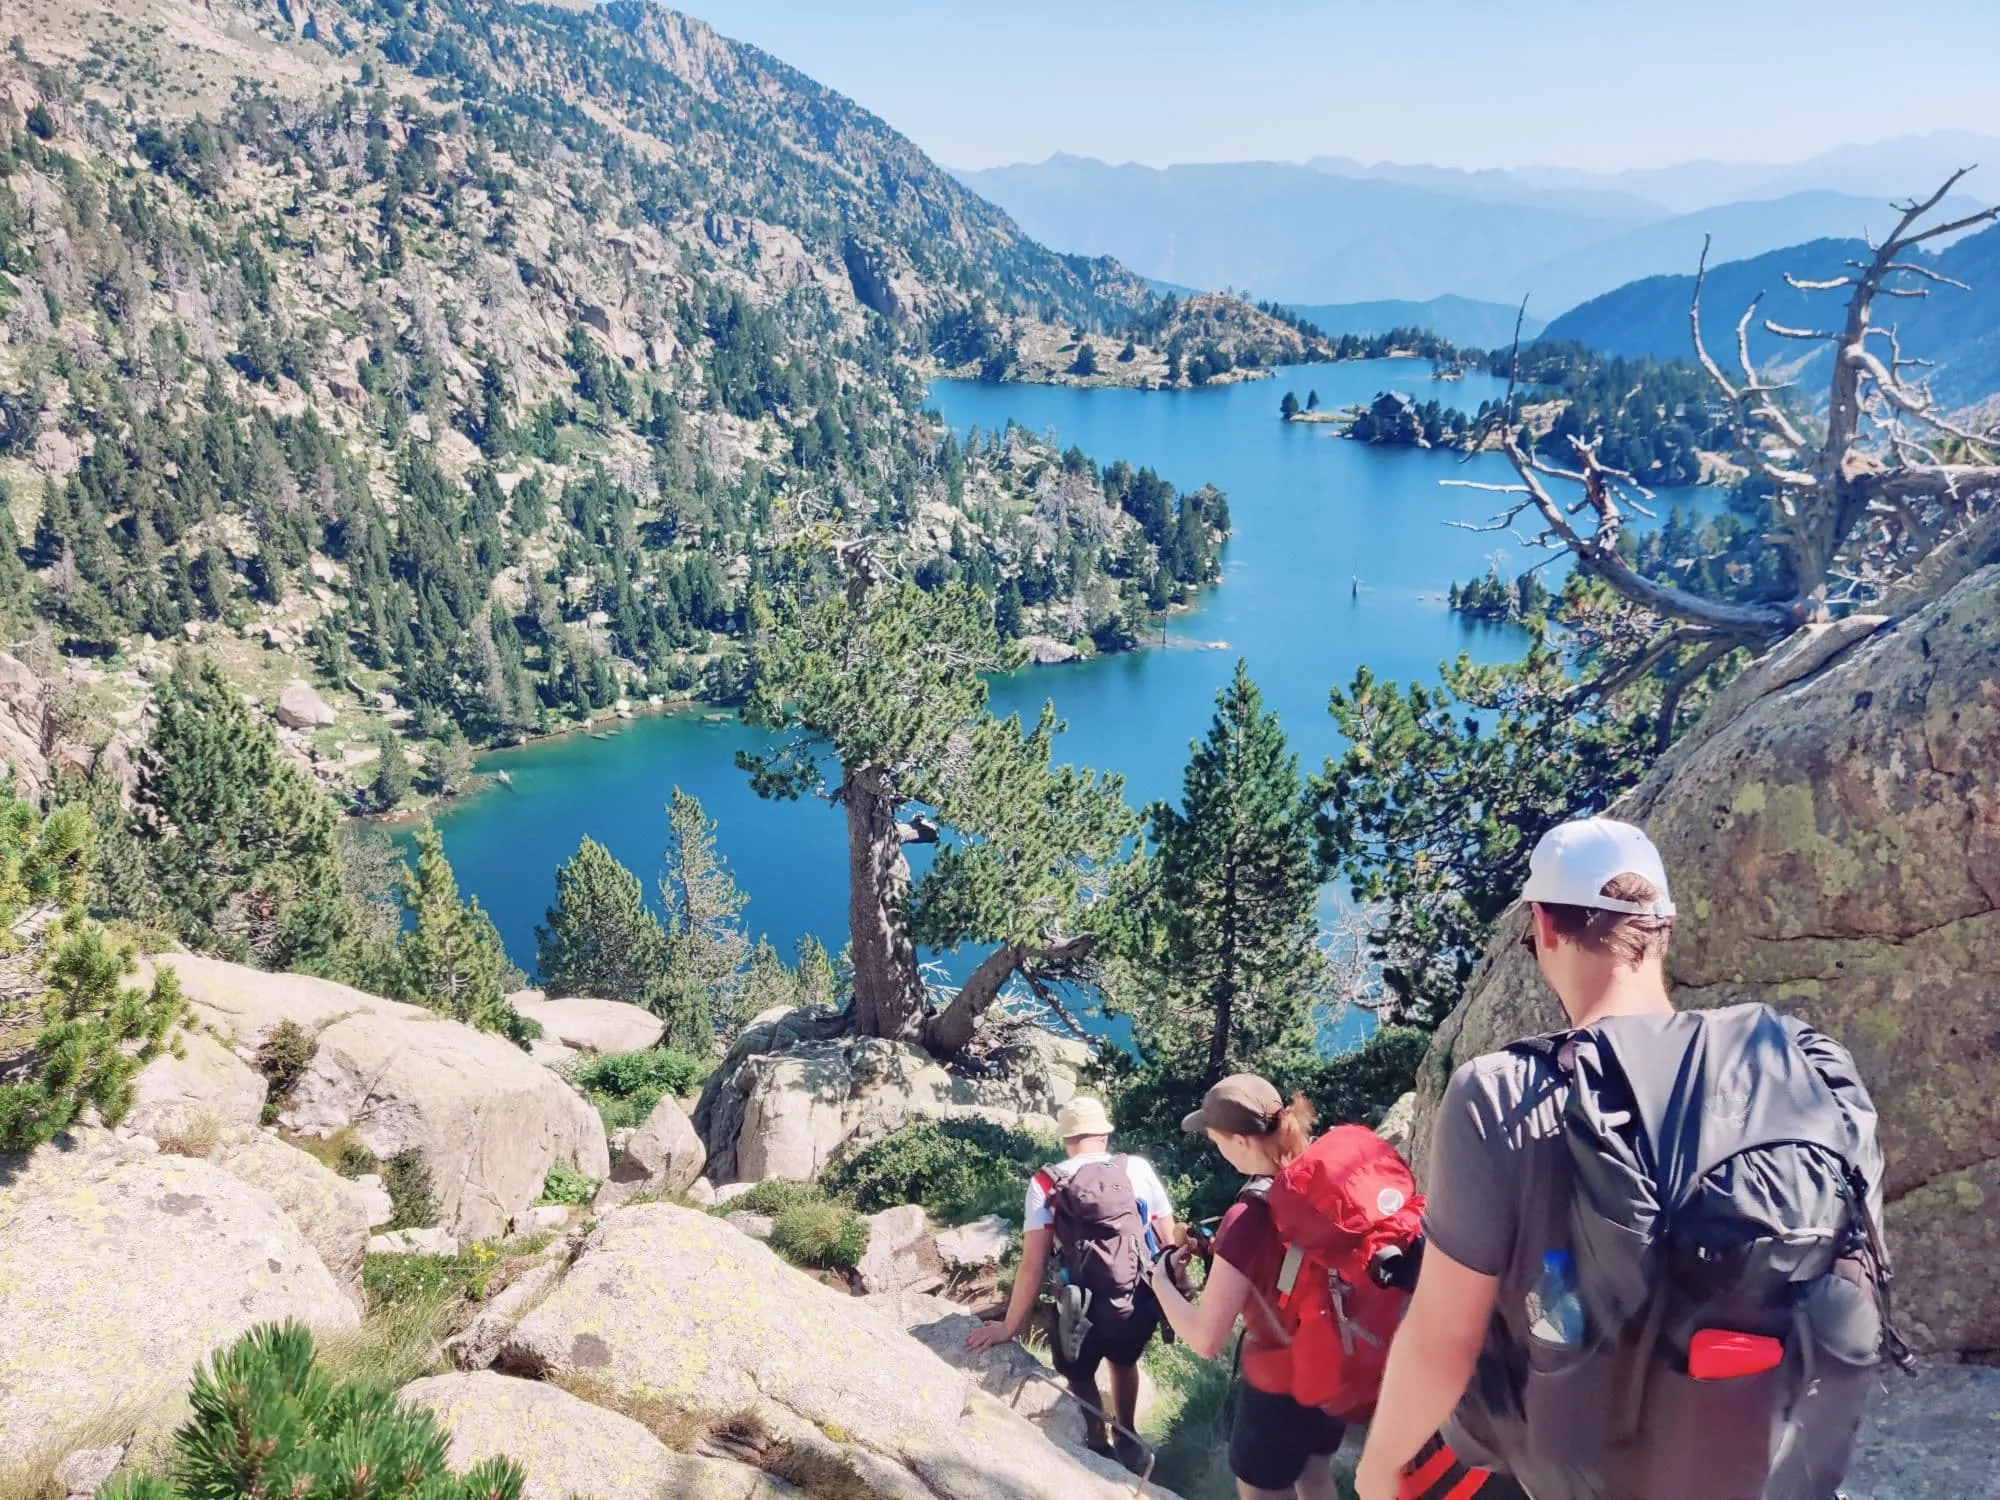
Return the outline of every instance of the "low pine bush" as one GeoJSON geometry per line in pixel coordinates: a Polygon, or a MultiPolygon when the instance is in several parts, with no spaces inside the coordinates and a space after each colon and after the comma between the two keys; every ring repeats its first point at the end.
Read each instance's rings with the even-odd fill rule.
{"type": "Polygon", "coordinates": [[[795,1265],[815,1269],[853,1270],[867,1249],[869,1227],[846,1205],[823,1201],[801,1203],[778,1214],[769,1241],[771,1248],[795,1265]]]}
{"type": "Polygon", "coordinates": [[[196,1375],[189,1398],[193,1416],[176,1433],[164,1477],[121,1472],[99,1492],[100,1500],[181,1500],[194,1497],[337,1495],[369,1500],[520,1500],[525,1476],[509,1459],[487,1459],[460,1477],[446,1463],[448,1440],[430,1411],[399,1406],[393,1390],[339,1381],[318,1366],[311,1334],[298,1324],[260,1326],[217,1354],[196,1375]]]}
{"type": "Polygon", "coordinates": [[[1062,1158],[1060,1143],[1025,1131],[1006,1129],[978,1119],[914,1122],[828,1168],[822,1179],[826,1192],[867,1214],[904,1203],[920,1203],[937,1222],[956,1225],[993,1213],[1018,1221],[1026,1180],[1039,1167],[1062,1158]]]}

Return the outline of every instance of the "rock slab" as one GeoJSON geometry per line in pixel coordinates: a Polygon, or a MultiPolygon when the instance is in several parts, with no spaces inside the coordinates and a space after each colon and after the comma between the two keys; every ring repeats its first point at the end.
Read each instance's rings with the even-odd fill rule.
{"type": "Polygon", "coordinates": [[[268,1192],[316,1252],[335,1278],[359,1302],[362,1292],[362,1269],[370,1238],[369,1199],[360,1189],[308,1154],[268,1134],[258,1132],[217,1152],[216,1163],[241,1181],[268,1192]]]}
{"type": "Polygon", "coordinates": [[[271,1196],[208,1161],[127,1149],[102,1132],[83,1132],[46,1145],[0,1182],[0,1407],[0,1463],[20,1458],[52,1434],[113,1409],[150,1407],[179,1397],[201,1359],[257,1323],[295,1319],[320,1329],[352,1328],[359,1319],[352,1299],[271,1196]]]}
{"type": "Polygon", "coordinates": [[[449,1465],[460,1472],[492,1456],[512,1458],[525,1473],[524,1500],[565,1500],[582,1495],[597,1500],[771,1500],[793,1492],[750,1466],[674,1452],[636,1420],[594,1405],[555,1386],[481,1371],[421,1378],[399,1391],[400,1402],[431,1409],[450,1436],[449,1465]]]}
{"type": "Polygon", "coordinates": [[[942,1283],[942,1268],[935,1243],[929,1236],[926,1213],[920,1205],[906,1203],[864,1217],[869,1235],[867,1247],[856,1267],[855,1275],[864,1294],[889,1293],[916,1286],[936,1286],[942,1283]]]}
{"type": "Polygon", "coordinates": [[[264,1077],[216,1039],[200,1032],[180,1033],[180,1056],[162,1052],[134,1077],[134,1104],[122,1122],[123,1129],[160,1139],[182,1136],[206,1119],[221,1131],[249,1131],[258,1126],[268,1087],[264,1077]]]}
{"type": "MultiPolygon", "coordinates": [[[[1802,1018],[1849,1047],[1878,1108],[1888,1167],[1887,1237],[1897,1265],[1896,1314],[1913,1346],[1933,1351],[2000,1349],[2000,1212],[2000,1031],[1992,1017],[2000,980],[2000,567],[1986,567],[1896,625],[1853,618],[1801,633],[1751,668],[1611,814],[1643,825],[1662,849],[1680,915],[1668,969],[1678,1004],[1703,1007],[1761,1000],[1802,1018]]],[[[1421,1164],[1437,1099],[1454,1065],[1516,1038],[1557,1028],[1561,1012],[1516,941],[1520,918],[1508,916],[1420,1071],[1414,1143],[1421,1164]]]]}
{"type": "Polygon", "coordinates": [[[907,1043],[845,1035],[824,1018],[792,1011],[759,1019],[746,1029],[707,1083],[692,1120],[708,1149],[710,1176],[719,1181],[814,1180],[830,1162],[915,1120],[977,1117],[1002,1126],[1054,1134],[1053,1114],[1076,1092],[1078,1074],[1089,1056],[1080,1043],[1024,1027],[1008,1048],[993,1076],[974,1078],[948,1071],[920,1047],[907,1043]]]}
{"type": "Polygon", "coordinates": [[[1108,1499],[1133,1492],[1130,1476],[1113,1466],[1100,1469],[1067,1452],[866,1304],[807,1277],[714,1217],[663,1203],[625,1207],[608,1215],[584,1246],[562,1284],[518,1324],[499,1352],[500,1370],[545,1378],[574,1376],[721,1414],[746,1407],[770,1412],[779,1431],[805,1422],[914,1476],[942,1500],[1108,1499]]]}
{"type": "Polygon", "coordinates": [[[1851,1500],[1963,1500],[1996,1493],[1995,1455],[2000,1453],[2000,1367],[1923,1363],[1915,1380],[1891,1373],[1885,1390],[1877,1394],[1866,1417],[1844,1488],[1851,1500]]]}
{"type": "Polygon", "coordinates": [[[311,685],[302,679],[293,679],[280,691],[275,710],[278,721],[289,729],[308,730],[330,726],[337,722],[337,714],[311,685]]]}
{"type": "Polygon", "coordinates": [[[615,1206],[643,1193],[684,1195],[702,1175],[707,1159],[703,1143],[677,1102],[670,1098],[661,1098],[642,1124],[625,1139],[621,1152],[597,1200],[598,1207],[615,1206]]]}
{"type": "Polygon", "coordinates": [[[656,1046],[664,1035],[665,1021],[641,1006],[619,1001],[581,997],[547,998],[541,991],[531,990],[512,993],[506,998],[518,1015],[541,1024],[545,1037],[572,1049],[602,1054],[642,1051],[656,1046]]]}
{"type": "Polygon", "coordinates": [[[466,1239],[497,1238],[539,1196],[549,1168],[560,1161],[597,1180],[608,1175],[609,1161],[600,1116],[573,1088],[503,1038],[410,1006],[310,976],[265,972],[204,957],[176,954],[156,961],[174,968],[198,1017],[239,1047],[253,1047],[280,1021],[291,1020],[317,1037],[315,1058],[290,1092],[280,1123],[299,1133],[322,1136],[351,1125],[362,1143],[383,1161],[409,1148],[421,1151],[428,1166],[441,1226],[466,1239]]]}

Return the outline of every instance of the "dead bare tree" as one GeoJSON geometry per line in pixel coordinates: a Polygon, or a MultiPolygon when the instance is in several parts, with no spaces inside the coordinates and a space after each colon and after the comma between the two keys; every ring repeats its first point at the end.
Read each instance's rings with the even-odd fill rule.
{"type": "Polygon", "coordinates": [[[1522,441],[1513,417],[1520,337],[1497,437],[1519,480],[1510,485],[1456,483],[1518,497],[1484,529],[1510,529],[1532,514],[1543,529],[1522,541],[1572,556],[1579,568],[1652,617],[1651,639],[1590,691],[1603,692],[1650,672],[1669,671],[1661,727],[1665,740],[1682,690],[1732,649],[1765,647],[1802,626],[1851,610],[1893,610],[1946,587],[2000,541],[2000,432],[1970,430],[1937,406],[1921,359],[1904,355],[1895,325],[1874,322],[1877,299],[1923,299],[1935,285],[1964,286],[1912,256],[1926,243],[2000,219],[2000,205],[1948,221],[1926,222],[1971,168],[1963,168],[1927,197],[1902,203],[1894,230],[1838,278],[1786,282],[1802,292],[1848,292],[1844,317],[1834,330],[1796,329],[1764,320],[1764,329],[1778,337],[1833,346],[1824,420],[1798,414],[1781,399],[1792,386],[1760,376],[1750,356],[1749,334],[1762,294],[1736,323],[1739,378],[1726,374],[1703,340],[1701,299],[1709,247],[1704,247],[1690,303],[1694,353],[1732,410],[1738,460],[1772,486],[1770,540],[1787,551],[1795,584],[1791,598],[1738,603],[1709,598],[1639,573],[1618,549],[1627,516],[1651,497],[1630,475],[1601,463],[1596,442],[1572,437],[1573,467],[1551,463],[1522,441]]]}

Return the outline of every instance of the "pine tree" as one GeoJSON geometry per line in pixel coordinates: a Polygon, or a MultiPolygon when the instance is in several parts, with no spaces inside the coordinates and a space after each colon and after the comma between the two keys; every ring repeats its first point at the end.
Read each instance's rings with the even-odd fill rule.
{"type": "Polygon", "coordinates": [[[795,599],[758,639],[746,720],[785,735],[771,752],[738,755],[759,795],[785,797],[824,792],[843,807],[848,831],[850,926],[856,1026],[863,1034],[919,1040],[944,1057],[964,1049],[1002,985],[1024,969],[1052,979],[1077,972],[1096,943],[1083,918],[1087,895],[1133,826],[1119,779],[1050,763],[1059,722],[1048,704],[1032,730],[988,713],[985,674],[1016,665],[1020,652],[1001,643],[983,595],[964,583],[927,591],[910,579],[872,584],[859,560],[844,592],[803,606],[795,599]],[[943,952],[970,943],[995,945],[946,1008],[933,1015],[917,961],[918,942],[943,952]],[[942,845],[922,883],[913,891],[904,845],[939,841],[942,824],[955,828],[959,838],[942,845]],[[837,762],[838,785],[822,788],[822,767],[837,762]]]}
{"type": "Polygon", "coordinates": [[[483,1030],[499,1031],[517,1040],[524,1040],[524,1028],[502,996],[502,977],[508,966],[498,932],[476,900],[462,901],[438,831],[428,823],[415,833],[417,860],[414,871],[406,872],[402,894],[403,906],[411,919],[398,946],[401,997],[483,1030]]]}
{"type": "Polygon", "coordinates": [[[705,1051],[706,1035],[734,1036],[743,1018],[744,969],[751,950],[739,916],[746,902],[715,845],[714,828],[697,799],[675,787],[667,811],[670,831],[659,892],[667,911],[668,973],[655,1007],[684,1039],[669,1038],[667,1044],[705,1051]]]}
{"type": "Polygon", "coordinates": [[[306,773],[282,757],[271,723],[252,713],[212,661],[182,660],[159,697],[155,726],[142,754],[131,828],[141,844],[159,916],[192,946],[220,948],[280,969],[324,964],[346,937],[349,915],[343,896],[332,804],[306,773]]]}
{"type": "Polygon", "coordinates": [[[1281,401],[1280,408],[1281,419],[1289,420],[1295,418],[1301,410],[1299,401],[1294,392],[1287,391],[1281,401]]]}
{"type": "Polygon", "coordinates": [[[642,883],[598,842],[585,836],[574,855],[556,871],[557,902],[546,911],[546,926],[538,927],[537,968],[549,995],[583,995],[645,1005],[657,994],[668,969],[668,938],[657,916],[646,906],[642,883]]]}
{"type": "Polygon", "coordinates": [[[426,750],[422,770],[424,789],[434,796],[456,796],[467,790],[473,775],[473,754],[464,733],[456,722],[447,720],[426,750]]]}
{"type": "Polygon", "coordinates": [[[401,741],[386,724],[378,725],[374,736],[377,753],[377,771],[369,786],[368,801],[377,812],[393,811],[409,792],[413,784],[413,776],[403,752],[401,741]]]}
{"type": "Polygon", "coordinates": [[[1184,775],[1181,807],[1158,803],[1149,810],[1151,881],[1130,954],[1130,979],[1110,1007],[1131,1015],[1144,1070],[1163,1080],[1177,1080],[1189,1099],[1234,1070],[1279,1070],[1282,1057],[1309,1049],[1310,1010],[1324,987],[1325,965],[1317,943],[1317,880],[1310,813],[1298,767],[1276,716],[1268,712],[1241,661],[1204,740],[1195,745],[1184,775]]]}

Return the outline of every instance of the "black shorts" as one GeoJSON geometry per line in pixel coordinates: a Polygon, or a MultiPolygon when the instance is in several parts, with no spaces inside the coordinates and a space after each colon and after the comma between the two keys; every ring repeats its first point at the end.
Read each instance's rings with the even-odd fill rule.
{"type": "Polygon", "coordinates": [[[1339,1448],[1346,1424],[1317,1408],[1302,1406],[1289,1396],[1261,1391],[1244,1383],[1237,1388],[1229,1448],[1229,1463],[1232,1474],[1245,1485],[1262,1490],[1287,1491],[1297,1482],[1311,1457],[1331,1455],[1339,1448]]]}
{"type": "Polygon", "coordinates": [[[1140,1288],[1130,1312],[1113,1320],[1095,1321],[1085,1337],[1077,1360],[1073,1364],[1063,1360],[1052,1316],[1049,1321],[1053,1366],[1065,1378],[1087,1383],[1094,1380],[1100,1365],[1107,1360],[1115,1365],[1128,1366],[1136,1364],[1159,1326],[1161,1315],[1158,1303],[1148,1289],[1140,1288]]]}

